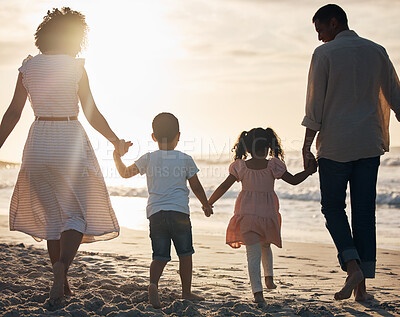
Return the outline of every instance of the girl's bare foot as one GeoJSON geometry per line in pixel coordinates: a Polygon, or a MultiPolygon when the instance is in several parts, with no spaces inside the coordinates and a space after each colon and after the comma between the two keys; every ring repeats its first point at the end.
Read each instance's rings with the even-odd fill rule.
{"type": "Polygon", "coordinates": [[[357,285],[354,289],[354,293],[355,301],[366,301],[374,299],[374,296],[371,294],[367,293],[366,289],[365,278],[362,282],[357,285]]]}
{"type": "Polygon", "coordinates": [[[261,303],[265,302],[265,300],[263,296],[263,293],[261,292],[258,292],[254,293],[254,299],[255,303],[261,303]]]}
{"type": "Polygon", "coordinates": [[[54,279],[52,287],[50,291],[50,300],[54,301],[63,298],[64,294],[64,288],[65,272],[65,268],[63,263],[61,262],[57,262],[53,265],[53,269],[54,279]]]}
{"type": "Polygon", "coordinates": [[[149,302],[153,307],[154,308],[160,308],[161,306],[161,304],[158,292],[158,288],[156,284],[151,283],[148,288],[148,292],[149,302]]]}
{"type": "Polygon", "coordinates": [[[337,301],[338,300],[348,299],[351,295],[353,291],[357,286],[360,282],[361,283],[364,278],[363,274],[361,270],[358,270],[354,272],[347,276],[345,284],[341,290],[339,292],[335,293],[334,297],[337,301]]]}
{"type": "Polygon", "coordinates": [[[265,276],[265,283],[267,288],[270,289],[275,289],[277,288],[276,284],[273,281],[273,276],[265,276]]]}
{"type": "Polygon", "coordinates": [[[192,301],[201,301],[205,300],[205,298],[199,295],[195,294],[191,292],[192,293],[184,294],[186,293],[182,293],[182,299],[186,299],[192,301]]]}

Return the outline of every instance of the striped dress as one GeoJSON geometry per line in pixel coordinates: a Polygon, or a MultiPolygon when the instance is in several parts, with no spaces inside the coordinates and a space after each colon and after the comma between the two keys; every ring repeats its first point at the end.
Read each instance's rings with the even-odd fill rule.
{"type": "MultiPolygon", "coordinates": [[[[63,231],[74,229],[84,234],[82,242],[91,242],[111,239],[119,235],[119,226],[115,216],[100,168],[89,140],[79,120],[63,121],[45,121],[35,120],[32,125],[24,148],[21,167],[12,197],[10,209],[10,230],[16,230],[29,234],[36,240],[58,240],[63,231]]],[[[83,73],[84,60],[65,55],[50,55],[40,54],[33,57],[28,57],[19,69],[23,77],[23,84],[27,91],[35,116],[50,117],[78,116],[78,84],[83,73]]]]}

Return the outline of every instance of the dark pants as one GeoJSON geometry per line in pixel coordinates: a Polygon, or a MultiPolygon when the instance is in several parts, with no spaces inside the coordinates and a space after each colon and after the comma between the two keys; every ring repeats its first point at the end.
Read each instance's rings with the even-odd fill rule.
{"type": "Polygon", "coordinates": [[[380,156],[343,163],[323,158],[318,159],[320,183],[322,212],[326,220],[326,226],[332,237],[338,252],[338,258],[342,269],[346,271],[345,263],[351,260],[357,260],[366,278],[375,278],[376,252],[376,235],[375,220],[376,186],[378,169],[380,162],[380,156]],[[351,212],[351,229],[345,210],[346,191],[348,182],[350,186],[351,212]]]}

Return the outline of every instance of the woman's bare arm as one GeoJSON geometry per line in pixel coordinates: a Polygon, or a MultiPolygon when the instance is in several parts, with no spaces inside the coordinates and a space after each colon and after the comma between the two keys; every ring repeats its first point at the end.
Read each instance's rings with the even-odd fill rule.
{"type": "Polygon", "coordinates": [[[17,81],[13,98],[7,110],[4,115],[0,125],[0,149],[18,122],[21,116],[22,111],[25,105],[27,97],[27,92],[25,88],[22,83],[22,75],[23,74],[19,73],[17,81]]]}
{"type": "Polygon", "coordinates": [[[109,126],[106,120],[100,112],[97,107],[93,98],[90,87],[89,82],[88,76],[85,69],[83,71],[82,77],[79,83],[79,88],[78,93],[84,114],[91,126],[101,134],[109,141],[113,144],[117,151],[120,146],[120,141],[119,139],[109,126]]]}

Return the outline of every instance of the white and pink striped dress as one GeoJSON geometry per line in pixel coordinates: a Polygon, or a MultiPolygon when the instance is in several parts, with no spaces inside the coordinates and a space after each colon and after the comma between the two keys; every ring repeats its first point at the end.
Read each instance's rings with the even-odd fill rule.
{"type": "MultiPolygon", "coordinates": [[[[90,142],[79,120],[63,121],[45,121],[35,120],[31,126],[22,157],[22,164],[11,200],[10,213],[10,230],[16,230],[29,234],[36,240],[58,240],[62,231],[73,229],[84,234],[82,242],[91,242],[111,239],[119,235],[119,225],[111,205],[104,179],[90,142]]],[[[83,70],[84,60],[65,55],[50,55],[40,54],[33,57],[28,57],[19,69],[23,77],[23,84],[27,91],[35,116],[44,117],[58,117],[77,116],[79,111],[78,102],[78,86],[83,70]]]]}

